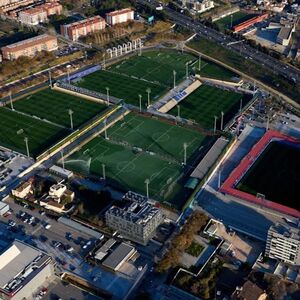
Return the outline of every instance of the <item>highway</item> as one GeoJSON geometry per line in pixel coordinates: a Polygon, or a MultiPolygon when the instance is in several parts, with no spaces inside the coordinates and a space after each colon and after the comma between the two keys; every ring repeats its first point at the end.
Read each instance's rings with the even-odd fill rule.
{"type": "MultiPolygon", "coordinates": [[[[216,30],[206,26],[199,22],[195,21],[190,17],[180,13],[173,10],[168,7],[164,7],[163,11],[169,19],[177,24],[189,29],[193,31],[199,35],[204,37],[210,39],[219,44],[223,47],[243,56],[246,59],[252,60],[258,64],[266,67],[273,71],[276,75],[281,75],[291,80],[296,81],[296,85],[300,88],[300,70],[286,64],[264,53],[263,53],[247,44],[243,43],[227,45],[227,44],[237,41],[232,37],[228,36],[216,30]]],[[[147,1],[143,0],[136,0],[137,3],[149,6],[153,9],[160,5],[159,2],[151,0],[147,1]]]]}

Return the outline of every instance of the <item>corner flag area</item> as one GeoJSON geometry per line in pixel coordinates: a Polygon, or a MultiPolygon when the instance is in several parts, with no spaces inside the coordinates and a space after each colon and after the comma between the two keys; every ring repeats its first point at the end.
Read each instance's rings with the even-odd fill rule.
{"type": "Polygon", "coordinates": [[[201,135],[198,131],[174,125],[148,117],[144,117],[131,113],[117,123],[107,131],[107,139],[105,139],[105,133],[86,144],[77,152],[66,159],[65,163],[67,168],[79,173],[101,177],[105,175],[110,183],[116,187],[125,190],[132,190],[146,195],[146,180],[149,180],[149,197],[162,202],[168,202],[177,208],[181,208],[186,200],[184,185],[184,169],[189,167],[189,158],[193,158],[202,156],[210,144],[212,138],[201,135]],[[187,166],[182,165],[186,158],[187,166]]]}

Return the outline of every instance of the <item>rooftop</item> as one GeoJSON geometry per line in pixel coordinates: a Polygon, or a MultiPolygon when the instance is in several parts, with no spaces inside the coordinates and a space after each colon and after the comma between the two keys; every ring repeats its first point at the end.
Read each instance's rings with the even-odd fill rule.
{"type": "Polygon", "coordinates": [[[278,38],[284,39],[288,39],[290,36],[292,32],[292,28],[290,27],[282,27],[280,30],[279,35],[278,33],[278,38]]]}
{"type": "Polygon", "coordinates": [[[96,16],[92,17],[79,21],[64,25],[65,27],[70,28],[78,28],[86,26],[90,24],[91,24],[98,22],[105,22],[105,20],[100,16],[96,16]]]}
{"type": "Polygon", "coordinates": [[[43,9],[40,7],[34,7],[36,8],[31,8],[20,12],[20,14],[36,15],[37,14],[44,13],[43,9]]]}
{"type": "Polygon", "coordinates": [[[24,281],[34,278],[34,273],[38,273],[40,268],[43,268],[47,262],[51,260],[49,256],[37,249],[31,246],[19,241],[14,241],[13,244],[0,255],[0,289],[4,290],[5,293],[10,293],[18,289],[21,285],[24,286],[24,281]]]}
{"type": "Polygon", "coordinates": [[[285,224],[279,223],[275,224],[277,225],[272,225],[269,230],[270,231],[277,233],[284,236],[285,237],[290,238],[295,240],[300,241],[300,229],[295,227],[290,226],[285,224]]]}
{"type": "Polygon", "coordinates": [[[133,9],[129,8],[127,8],[123,9],[114,11],[111,12],[106,14],[106,16],[115,16],[131,12],[133,12],[133,9]]]}
{"type": "Polygon", "coordinates": [[[118,267],[123,261],[127,259],[135,252],[135,248],[134,247],[130,245],[125,243],[121,243],[108,257],[104,260],[103,265],[114,270],[118,268],[118,267]]]}

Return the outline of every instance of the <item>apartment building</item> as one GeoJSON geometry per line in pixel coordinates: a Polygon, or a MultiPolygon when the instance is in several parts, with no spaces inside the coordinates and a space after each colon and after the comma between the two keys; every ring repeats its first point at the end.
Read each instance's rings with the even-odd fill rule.
{"type": "Polygon", "coordinates": [[[121,23],[123,23],[134,19],[134,10],[130,9],[131,8],[128,8],[124,9],[111,12],[106,14],[106,22],[111,26],[121,23]]]}
{"type": "Polygon", "coordinates": [[[279,224],[273,225],[269,228],[268,233],[265,252],[266,256],[288,263],[296,265],[300,265],[300,231],[298,228],[289,226],[285,224],[279,224]]]}
{"type": "Polygon", "coordinates": [[[63,8],[61,4],[55,1],[51,1],[53,2],[47,2],[43,4],[38,6],[39,8],[43,9],[46,13],[48,17],[54,15],[58,15],[62,14],[62,12],[63,8]]]}
{"type": "Polygon", "coordinates": [[[127,238],[144,245],[146,245],[150,239],[154,236],[156,229],[159,226],[163,219],[163,215],[160,209],[154,206],[149,203],[147,198],[141,195],[132,192],[128,192],[128,193],[124,195],[123,200],[122,207],[117,206],[113,206],[107,210],[105,216],[106,220],[106,224],[111,228],[118,231],[119,233],[127,238]]]}
{"type": "Polygon", "coordinates": [[[15,10],[19,8],[19,7],[23,7],[32,4],[33,4],[38,1],[36,0],[0,0],[0,12],[3,13],[7,13],[7,12],[15,10]]]}
{"type": "Polygon", "coordinates": [[[37,25],[40,23],[44,23],[48,21],[47,12],[41,8],[40,7],[36,7],[34,8],[28,9],[20,12],[18,17],[20,22],[27,25],[33,25],[31,26],[37,25]]]}
{"type": "Polygon", "coordinates": [[[56,37],[45,34],[24,40],[1,48],[2,55],[4,59],[11,60],[17,59],[21,56],[33,56],[37,53],[44,50],[45,51],[53,51],[58,49],[58,42],[56,37]]]}

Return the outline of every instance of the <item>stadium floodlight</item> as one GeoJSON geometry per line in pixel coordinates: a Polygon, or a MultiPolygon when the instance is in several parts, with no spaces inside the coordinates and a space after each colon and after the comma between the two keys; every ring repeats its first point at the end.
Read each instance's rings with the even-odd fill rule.
{"type": "Polygon", "coordinates": [[[102,171],[103,179],[106,180],[106,174],[105,165],[106,164],[102,163],[102,171]]]}
{"type": "Polygon", "coordinates": [[[72,109],[68,109],[68,113],[70,117],[70,126],[73,131],[73,110],[72,109]]]}
{"type": "Polygon", "coordinates": [[[13,92],[9,91],[9,96],[11,108],[12,111],[14,111],[14,108],[12,98],[12,93],[13,92]]]}
{"type": "Polygon", "coordinates": [[[221,125],[220,128],[222,132],[223,129],[223,121],[224,117],[224,113],[222,110],[221,115],[221,125]]]}
{"type": "Polygon", "coordinates": [[[174,90],[176,86],[176,74],[177,74],[176,70],[173,70],[173,86],[174,90]]]}
{"type": "Polygon", "coordinates": [[[189,63],[190,62],[186,62],[186,79],[188,79],[189,69],[188,71],[189,63]]]}
{"type": "Polygon", "coordinates": [[[185,166],[187,162],[187,145],[188,147],[187,143],[183,143],[184,157],[183,165],[184,164],[185,166]]]}
{"type": "Polygon", "coordinates": [[[201,55],[199,55],[199,59],[198,62],[199,62],[198,69],[200,73],[201,70],[201,55]]]}
{"type": "Polygon", "coordinates": [[[150,102],[150,98],[151,88],[147,88],[146,91],[148,95],[148,107],[149,107],[151,103],[150,102]]]}
{"type": "Polygon", "coordinates": [[[217,116],[214,116],[214,135],[216,132],[217,120],[217,116]]]}
{"type": "Polygon", "coordinates": [[[107,120],[105,117],[104,122],[104,129],[105,139],[107,140],[108,139],[107,130],[107,120]]]}
{"type": "Polygon", "coordinates": [[[65,169],[65,165],[64,156],[63,148],[60,152],[61,153],[61,157],[62,165],[63,169],[65,169]]]}
{"type": "Polygon", "coordinates": [[[107,100],[106,98],[107,102],[108,107],[109,105],[110,99],[109,98],[109,94],[110,88],[108,87],[106,87],[106,93],[107,91],[106,96],[107,100]]]}
{"type": "Polygon", "coordinates": [[[177,117],[180,118],[180,106],[178,103],[177,108],[177,117]]]}
{"type": "Polygon", "coordinates": [[[52,83],[51,70],[48,71],[49,77],[49,85],[51,89],[52,87],[52,83]]]}
{"type": "Polygon", "coordinates": [[[28,137],[25,137],[24,140],[26,148],[26,152],[28,157],[30,156],[28,142],[28,137]]]}
{"type": "Polygon", "coordinates": [[[141,94],[137,95],[139,96],[139,104],[140,114],[142,111],[142,95],[141,94]]]}
{"type": "Polygon", "coordinates": [[[67,69],[67,74],[68,82],[70,85],[70,71],[71,65],[67,65],[66,67],[67,69]]]}
{"type": "Polygon", "coordinates": [[[241,114],[242,110],[243,103],[243,99],[241,96],[240,103],[240,110],[239,110],[241,114]]]}
{"type": "Polygon", "coordinates": [[[146,179],[144,183],[146,184],[146,197],[149,198],[149,186],[150,180],[148,179],[146,179]]]}

